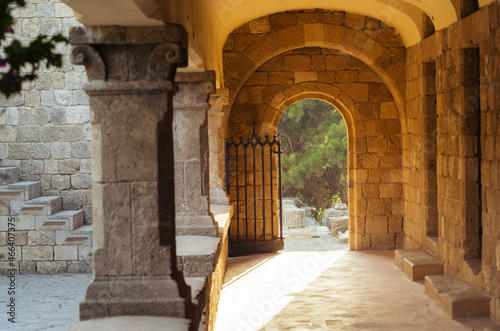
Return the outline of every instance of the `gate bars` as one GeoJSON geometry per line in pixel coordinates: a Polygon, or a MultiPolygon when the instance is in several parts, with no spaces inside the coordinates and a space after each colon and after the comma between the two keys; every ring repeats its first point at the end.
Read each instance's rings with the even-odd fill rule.
{"type": "Polygon", "coordinates": [[[235,193],[236,199],[236,242],[233,241],[230,234],[230,245],[236,245],[269,241],[275,241],[274,230],[275,223],[274,218],[274,197],[273,193],[276,183],[273,179],[273,154],[277,154],[277,172],[279,208],[279,239],[283,239],[281,181],[281,142],[275,134],[272,141],[266,134],[264,142],[255,133],[248,137],[246,143],[241,136],[237,142],[233,140],[233,136],[226,144],[226,184],[228,194],[235,193]],[[256,167],[259,157],[258,146],[260,147],[261,181],[260,181],[262,188],[259,188],[257,179],[259,170],[256,167]],[[258,227],[257,223],[258,219],[257,204],[261,200],[262,208],[260,215],[262,216],[262,228],[258,227]],[[270,217],[271,225],[271,233],[270,240],[266,240],[266,222],[270,217]],[[270,209],[266,210],[266,187],[270,187],[270,209]],[[266,176],[265,156],[269,156],[269,176],[266,176]],[[261,189],[262,194],[262,200],[256,196],[261,189]],[[231,192],[231,183],[234,183],[235,192],[231,192]],[[244,198],[241,193],[242,183],[244,186],[244,198]],[[249,224],[253,219],[253,229],[249,228],[249,224]],[[243,225],[240,225],[242,217],[244,221],[243,225]],[[249,205],[249,201],[253,206],[253,210],[249,205]],[[251,149],[249,156],[248,149],[251,149]],[[240,165],[243,160],[243,167],[240,165]],[[253,230],[253,237],[250,230],[253,230]],[[244,208],[244,212],[240,210],[244,208]]]}

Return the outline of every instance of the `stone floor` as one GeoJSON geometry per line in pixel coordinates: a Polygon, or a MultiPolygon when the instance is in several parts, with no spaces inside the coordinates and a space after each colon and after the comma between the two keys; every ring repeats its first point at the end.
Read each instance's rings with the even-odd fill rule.
{"type": "MultiPolygon", "coordinates": [[[[422,283],[412,282],[395,266],[392,251],[348,252],[346,244],[338,244],[325,227],[311,227],[304,229],[290,229],[286,230],[285,250],[281,253],[231,258],[221,298],[216,331],[253,330],[452,330],[479,330],[496,325],[488,319],[464,320],[454,321],[449,318],[425,295],[422,283]]],[[[16,325],[7,321],[8,280],[6,276],[0,276],[0,312],[0,330],[18,331],[65,330],[77,319],[79,301],[83,299],[86,289],[93,276],[89,274],[59,274],[55,275],[16,275],[16,325]]]]}
{"type": "Polygon", "coordinates": [[[78,317],[78,303],[83,300],[87,286],[91,281],[93,276],[90,274],[57,274],[53,275],[16,275],[16,294],[14,295],[16,304],[16,315],[15,324],[9,322],[8,319],[6,303],[11,297],[8,293],[8,280],[6,276],[0,276],[0,330],[19,331],[36,331],[40,330],[61,331],[66,330],[78,317]]]}
{"type": "Polygon", "coordinates": [[[241,330],[415,330],[482,330],[487,327],[498,326],[488,319],[476,319],[452,320],[432,301],[426,296],[423,283],[412,282],[394,265],[394,251],[347,251],[347,244],[340,244],[323,229],[317,228],[315,233],[295,229],[284,233],[289,236],[285,241],[285,250],[280,253],[229,258],[228,269],[222,293],[216,325],[216,331],[241,330]]]}

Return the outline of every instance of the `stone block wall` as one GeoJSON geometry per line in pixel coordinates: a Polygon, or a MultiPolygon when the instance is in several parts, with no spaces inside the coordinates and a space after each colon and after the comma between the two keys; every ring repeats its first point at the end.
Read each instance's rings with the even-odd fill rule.
{"type": "Polygon", "coordinates": [[[408,133],[404,138],[403,162],[405,185],[405,217],[404,224],[406,248],[418,248],[423,247],[443,260],[445,273],[459,275],[477,288],[491,295],[490,308],[492,319],[500,322],[500,211],[498,205],[500,198],[500,168],[499,91],[500,32],[498,21],[500,15],[498,3],[494,2],[408,49],[407,84],[407,103],[406,108],[408,133]],[[426,228],[430,224],[424,211],[432,207],[432,200],[436,198],[429,195],[431,184],[436,185],[437,195],[437,236],[430,245],[426,228]],[[435,149],[436,159],[435,170],[428,166],[429,153],[435,149]],[[435,109],[435,127],[428,124],[433,112],[425,112],[426,107],[435,109]],[[435,82],[436,104],[429,103],[432,89],[435,82]],[[430,172],[435,172],[436,184],[426,179],[430,172]],[[429,70],[435,63],[435,72],[429,70]],[[427,115],[422,116],[422,108],[427,115]]]}
{"type": "MultiPolygon", "coordinates": [[[[41,67],[37,81],[24,84],[21,93],[8,99],[0,98],[0,166],[18,166],[21,170],[23,180],[41,180],[43,195],[60,195],[63,199],[63,209],[84,209],[86,223],[91,225],[91,179],[90,116],[88,96],[80,87],[88,80],[83,66],[73,66],[69,60],[70,45],[59,45],[56,50],[63,54],[63,66],[59,69],[41,67]]],[[[16,21],[13,27],[16,37],[23,41],[28,41],[40,34],[50,35],[61,34],[67,36],[70,27],[79,25],[70,8],[60,1],[43,1],[29,0],[24,8],[12,11],[16,21]]]]}
{"type": "MultiPolygon", "coordinates": [[[[17,273],[22,274],[86,273],[92,272],[92,263],[91,259],[92,245],[92,231],[84,227],[77,231],[53,230],[37,230],[36,223],[36,216],[32,215],[20,215],[16,217],[15,253],[17,273]]],[[[9,216],[0,216],[0,259],[0,274],[7,274],[12,267],[8,261],[9,253],[8,239],[7,225],[9,216]]]]}

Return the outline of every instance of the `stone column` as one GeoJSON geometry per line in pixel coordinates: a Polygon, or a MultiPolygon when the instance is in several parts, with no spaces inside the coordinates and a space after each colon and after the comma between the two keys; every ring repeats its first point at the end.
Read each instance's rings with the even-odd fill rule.
{"type": "Polygon", "coordinates": [[[177,73],[176,84],[180,88],[174,99],[174,142],[176,229],[176,235],[189,235],[216,236],[217,230],[213,217],[209,210],[210,195],[209,190],[209,157],[207,112],[209,107],[209,95],[215,92],[215,71],[204,71],[206,72],[177,73]]]}
{"type": "Polygon", "coordinates": [[[173,179],[172,96],[176,89],[173,83],[176,67],[186,65],[187,35],[180,25],[167,25],[160,27],[107,27],[73,28],[70,33],[70,40],[73,45],[71,59],[73,64],[85,65],[89,81],[84,87],[90,98],[92,134],[92,173],[93,179],[94,267],[95,280],[88,287],[84,301],[80,305],[80,320],[123,315],[148,315],[186,317],[191,304],[189,288],[175,266],[175,215],[173,179]]]}
{"type": "Polygon", "coordinates": [[[213,94],[210,98],[210,109],[208,112],[209,149],[210,179],[210,203],[214,204],[225,205],[229,205],[229,200],[224,189],[224,152],[223,129],[224,109],[228,104],[228,89],[219,89],[216,94],[213,94]]]}

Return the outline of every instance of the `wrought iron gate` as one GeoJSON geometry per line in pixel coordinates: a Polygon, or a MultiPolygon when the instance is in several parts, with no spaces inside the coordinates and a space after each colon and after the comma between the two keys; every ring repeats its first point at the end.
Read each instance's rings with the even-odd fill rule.
{"type": "Polygon", "coordinates": [[[281,193],[281,143],[275,135],[271,141],[267,135],[263,141],[253,133],[245,142],[241,136],[238,141],[234,141],[232,136],[226,144],[226,181],[227,191],[236,208],[230,224],[229,245],[229,255],[234,256],[248,254],[271,252],[283,249],[283,241],[281,193]]]}

